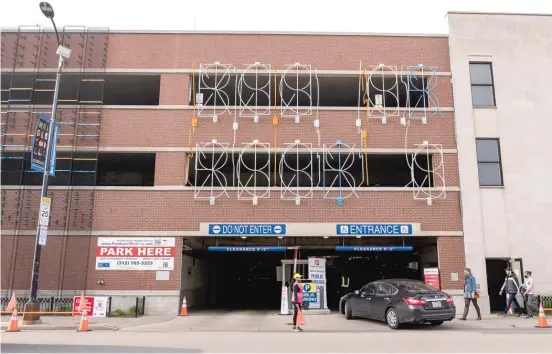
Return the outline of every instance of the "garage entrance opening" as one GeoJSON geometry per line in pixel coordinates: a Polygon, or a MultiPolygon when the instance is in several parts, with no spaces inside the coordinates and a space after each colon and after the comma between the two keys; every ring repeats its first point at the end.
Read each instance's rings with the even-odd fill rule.
{"type": "Polygon", "coordinates": [[[220,238],[194,238],[202,243],[187,251],[189,257],[200,260],[193,263],[201,265],[201,279],[191,279],[196,272],[189,266],[183,269],[182,284],[183,294],[194,293],[194,301],[188,300],[188,308],[205,308],[227,310],[267,310],[280,311],[282,287],[292,284],[294,254],[297,247],[297,256],[302,264],[296,268],[305,279],[309,279],[308,259],[312,257],[326,258],[326,302],[329,309],[337,309],[340,297],[349,292],[357,289],[374,280],[396,278],[423,280],[423,269],[427,267],[437,267],[437,249],[435,237],[380,238],[376,237],[355,238],[332,237],[327,239],[315,237],[288,237],[280,239],[276,237],[258,237],[246,239],[228,237],[220,238]],[[195,290],[190,289],[192,282],[195,290]]]}

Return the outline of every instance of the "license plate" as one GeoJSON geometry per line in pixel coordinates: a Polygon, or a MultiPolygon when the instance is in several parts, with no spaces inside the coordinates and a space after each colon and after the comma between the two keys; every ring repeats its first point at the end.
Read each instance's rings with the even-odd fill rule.
{"type": "Polygon", "coordinates": [[[435,308],[440,308],[442,307],[442,303],[439,301],[435,302],[432,302],[432,307],[435,308]]]}

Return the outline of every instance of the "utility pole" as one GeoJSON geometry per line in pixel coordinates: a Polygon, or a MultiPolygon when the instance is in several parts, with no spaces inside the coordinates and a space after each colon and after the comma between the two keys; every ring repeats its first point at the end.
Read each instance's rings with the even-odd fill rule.
{"type": "MultiPolygon", "coordinates": [[[[52,141],[56,138],[54,132],[60,82],[64,61],[70,58],[71,50],[63,45],[60,41],[58,32],[54,20],[54,11],[51,5],[46,2],[41,2],[39,5],[42,12],[53,24],[57,39],[58,47],[56,54],[59,56],[57,69],[52,109],[49,126],[46,152],[46,156],[44,164],[43,179],[41,194],[41,210],[42,208],[42,200],[47,196],[49,179],[49,175],[51,164],[56,162],[51,161],[52,153],[52,141]]],[[[24,312],[33,312],[30,314],[24,314],[23,319],[23,324],[37,324],[41,323],[40,316],[40,304],[37,299],[39,274],[41,254],[41,243],[40,239],[41,227],[41,215],[39,211],[39,216],[37,226],[32,275],[30,298],[26,304],[24,312]]]]}

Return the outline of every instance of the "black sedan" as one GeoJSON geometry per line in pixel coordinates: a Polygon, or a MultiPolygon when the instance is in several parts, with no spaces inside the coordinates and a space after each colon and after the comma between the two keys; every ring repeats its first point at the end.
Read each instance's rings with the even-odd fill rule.
{"type": "Polygon", "coordinates": [[[386,322],[390,328],[396,329],[403,323],[414,323],[418,324],[427,323],[436,326],[440,325],[445,321],[450,321],[455,318],[456,310],[452,297],[445,293],[438,290],[431,286],[419,281],[403,279],[388,279],[369,283],[361,289],[348,294],[342,297],[339,304],[340,311],[347,319],[360,318],[367,318],[386,322]]]}

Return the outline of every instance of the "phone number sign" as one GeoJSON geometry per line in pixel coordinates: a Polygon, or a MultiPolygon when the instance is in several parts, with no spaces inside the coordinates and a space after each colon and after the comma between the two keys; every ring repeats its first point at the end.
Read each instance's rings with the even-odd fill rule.
{"type": "Polygon", "coordinates": [[[121,238],[105,237],[103,238],[98,238],[98,244],[96,250],[96,270],[174,270],[175,238],[121,238]]]}

